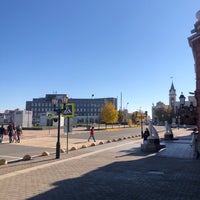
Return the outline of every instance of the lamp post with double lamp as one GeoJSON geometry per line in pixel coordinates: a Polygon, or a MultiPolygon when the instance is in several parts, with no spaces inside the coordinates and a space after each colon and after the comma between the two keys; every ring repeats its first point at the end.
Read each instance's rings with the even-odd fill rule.
{"type": "Polygon", "coordinates": [[[62,113],[63,115],[66,110],[67,110],[67,106],[66,105],[68,101],[69,97],[66,95],[67,96],[63,96],[63,99],[62,97],[61,101],[63,105],[63,107],[60,103],[59,105],[59,100],[55,98],[56,99],[52,99],[52,102],[55,114],[58,116],[58,132],[57,136],[56,151],[56,159],[59,159],[60,157],[60,120],[62,113]]]}
{"type": "Polygon", "coordinates": [[[88,103],[88,107],[87,107],[87,130],[89,130],[91,128],[89,127],[89,122],[91,120],[91,117],[89,118],[89,114],[91,115],[91,110],[92,110],[92,100],[94,96],[94,94],[91,95],[91,102],[88,103]],[[90,119],[90,120],[89,119],[90,119]]]}
{"type": "Polygon", "coordinates": [[[139,117],[140,118],[141,132],[141,138],[143,138],[143,114],[141,110],[138,112],[136,112],[136,118],[139,117]],[[139,114],[141,115],[138,115],[139,114]]]}
{"type": "Polygon", "coordinates": [[[143,117],[142,113],[140,113],[141,121],[141,138],[143,138],[143,117]]]}
{"type": "Polygon", "coordinates": [[[91,123],[94,123],[94,119],[93,115],[94,111],[94,106],[92,101],[94,97],[94,94],[92,94],[91,99],[91,110],[90,108],[91,116],[91,123]]]}
{"type": "Polygon", "coordinates": [[[126,107],[126,122],[128,126],[128,108],[129,102],[127,102],[126,107]]]}
{"type": "MultiPolygon", "coordinates": [[[[181,122],[181,114],[185,113],[184,112],[185,99],[185,95],[184,97],[183,92],[181,92],[181,94],[179,98],[180,102],[179,114],[180,120],[181,122]]],[[[180,125],[180,124],[179,123],[179,125],[180,125]]]]}

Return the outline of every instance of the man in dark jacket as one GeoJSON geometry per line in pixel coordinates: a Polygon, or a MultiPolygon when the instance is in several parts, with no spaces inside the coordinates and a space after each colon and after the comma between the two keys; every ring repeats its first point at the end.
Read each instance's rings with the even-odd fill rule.
{"type": "Polygon", "coordinates": [[[5,128],[3,127],[3,123],[0,128],[0,143],[2,143],[4,134],[5,134],[5,128]]]}
{"type": "Polygon", "coordinates": [[[9,138],[9,142],[12,143],[13,139],[13,129],[14,131],[12,123],[9,123],[8,127],[7,128],[9,138]]]}
{"type": "Polygon", "coordinates": [[[143,135],[143,142],[145,143],[146,142],[148,137],[150,134],[149,130],[148,129],[147,127],[143,135]]]}

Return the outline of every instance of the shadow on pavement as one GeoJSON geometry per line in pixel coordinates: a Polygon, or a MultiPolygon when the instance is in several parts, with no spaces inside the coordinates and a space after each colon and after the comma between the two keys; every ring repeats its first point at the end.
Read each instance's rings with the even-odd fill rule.
{"type": "Polygon", "coordinates": [[[136,147],[128,150],[124,150],[120,152],[127,153],[121,156],[116,156],[116,158],[118,158],[126,156],[138,156],[142,157],[140,156],[145,157],[148,155],[151,155],[152,153],[145,152],[141,151],[141,147],[136,147]]]}
{"type": "MultiPolygon", "coordinates": [[[[70,199],[85,200],[91,199],[100,200],[115,199],[120,200],[137,199],[141,200],[152,199],[156,200],[159,199],[180,199],[182,200],[187,199],[200,200],[200,194],[199,190],[200,180],[200,175],[199,171],[200,167],[200,162],[192,160],[185,159],[165,158],[157,156],[152,156],[136,160],[116,162],[97,169],[77,178],[67,179],[53,183],[54,188],[53,189],[30,198],[28,200],[51,199],[70,199]]],[[[133,154],[128,152],[127,152],[129,154],[133,154]]],[[[134,151],[133,153],[135,157],[134,151]]]]}

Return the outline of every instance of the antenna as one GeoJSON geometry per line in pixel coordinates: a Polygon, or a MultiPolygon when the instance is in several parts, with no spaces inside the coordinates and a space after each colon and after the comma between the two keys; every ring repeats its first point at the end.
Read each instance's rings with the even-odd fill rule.
{"type": "Polygon", "coordinates": [[[121,94],[121,104],[120,108],[122,111],[122,91],[121,94]]]}

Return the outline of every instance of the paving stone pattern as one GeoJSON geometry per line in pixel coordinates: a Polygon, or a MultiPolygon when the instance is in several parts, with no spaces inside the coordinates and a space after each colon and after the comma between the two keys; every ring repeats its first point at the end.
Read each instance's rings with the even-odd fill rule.
{"type": "Polygon", "coordinates": [[[190,157],[191,153],[190,140],[190,135],[184,140],[179,139],[179,142],[173,141],[166,142],[166,148],[158,153],[150,154],[141,152],[140,145],[140,141],[132,139],[121,141],[80,150],[69,155],[64,156],[59,160],[55,160],[51,156],[47,158],[42,157],[29,162],[16,163],[9,168],[13,167],[13,172],[9,171],[3,171],[6,166],[0,168],[3,172],[0,177],[0,189],[1,187],[0,199],[11,200],[21,200],[25,199],[36,200],[44,199],[61,200],[61,199],[86,200],[90,199],[98,200],[102,199],[107,200],[127,200],[131,199],[136,200],[150,199],[157,200],[200,200],[200,194],[199,190],[200,182],[200,160],[194,160],[190,157]],[[29,167],[23,167],[23,165],[29,165],[29,167]]]}

